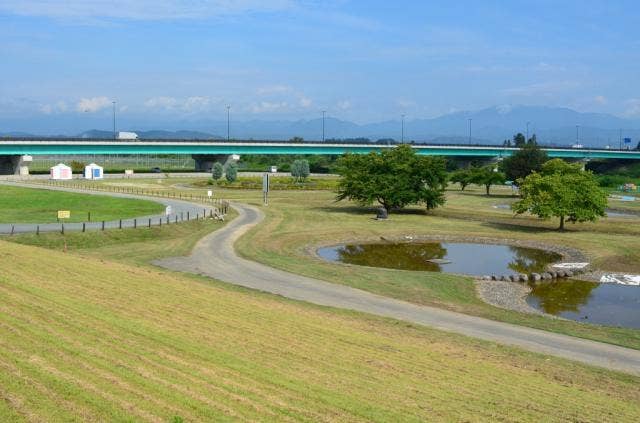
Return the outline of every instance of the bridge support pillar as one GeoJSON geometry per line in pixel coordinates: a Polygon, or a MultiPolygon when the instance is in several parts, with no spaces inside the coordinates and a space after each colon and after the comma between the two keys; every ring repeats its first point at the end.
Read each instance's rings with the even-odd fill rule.
{"type": "Polygon", "coordinates": [[[229,163],[236,162],[240,159],[238,155],[204,155],[200,154],[196,155],[195,154],[191,156],[195,162],[195,170],[202,172],[211,172],[213,167],[214,163],[219,162],[226,168],[229,163]]]}
{"type": "Polygon", "coordinates": [[[25,176],[29,174],[29,165],[32,160],[32,156],[22,155],[0,155],[0,175],[20,175],[25,176]]]}

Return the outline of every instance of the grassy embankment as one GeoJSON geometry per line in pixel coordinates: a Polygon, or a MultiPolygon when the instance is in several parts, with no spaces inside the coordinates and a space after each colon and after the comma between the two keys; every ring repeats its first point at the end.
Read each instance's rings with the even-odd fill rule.
{"type": "MultiPolygon", "coordinates": [[[[263,209],[266,213],[266,221],[240,239],[237,248],[241,254],[269,265],[293,272],[420,304],[437,306],[493,319],[640,349],[640,330],[606,327],[525,314],[500,309],[486,304],[477,297],[473,280],[467,277],[438,273],[403,271],[340,265],[326,262],[311,255],[308,247],[357,240],[377,240],[381,237],[430,234],[522,239],[577,248],[584,252],[598,268],[616,271],[640,272],[640,225],[629,225],[629,219],[620,218],[605,219],[593,224],[569,225],[567,232],[555,232],[556,222],[546,222],[527,216],[513,217],[510,211],[492,207],[514,201],[509,188],[494,188],[490,197],[484,196],[482,188],[470,187],[464,192],[454,189],[447,191],[447,205],[430,213],[413,207],[402,214],[392,214],[389,222],[378,222],[372,219],[374,212],[348,203],[334,203],[332,193],[327,191],[271,191],[269,206],[263,209]]],[[[99,183],[105,186],[151,187],[168,192],[187,192],[199,194],[203,188],[189,189],[184,186],[190,181],[181,178],[173,180],[150,180],[106,181],[99,183]]],[[[261,192],[249,190],[228,190],[216,188],[216,196],[261,205],[261,192]]],[[[56,242],[62,246],[59,234],[48,234],[56,242]]],[[[32,242],[43,243],[42,239],[31,237],[32,242]]],[[[123,251],[119,246],[113,246],[113,252],[123,251]]],[[[194,180],[198,184],[207,183],[204,179],[194,180]]],[[[109,252],[97,250],[99,255],[109,252]]]]}
{"type": "MultiPolygon", "coordinates": [[[[640,417],[640,379],[455,335],[378,318],[303,304],[198,278],[147,267],[24,246],[0,241],[0,398],[0,421],[187,421],[220,420],[395,421],[468,421],[472,420],[547,421],[637,421],[640,417]]],[[[140,246],[135,243],[121,243],[119,248],[132,252],[140,246]]],[[[177,230],[186,224],[161,229],[177,230]]]]}
{"type": "Polygon", "coordinates": [[[162,205],[152,201],[117,198],[99,195],[92,195],[0,185],[0,223],[44,223],[57,222],[57,210],[70,210],[71,218],[64,221],[79,222],[87,221],[90,212],[92,221],[107,221],[161,213],[165,209],[162,205]]]}

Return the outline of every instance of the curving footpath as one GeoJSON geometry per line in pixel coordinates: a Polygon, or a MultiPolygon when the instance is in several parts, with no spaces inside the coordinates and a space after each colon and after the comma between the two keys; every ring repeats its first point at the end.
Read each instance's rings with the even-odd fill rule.
{"type": "Polygon", "coordinates": [[[229,283],[320,305],[342,308],[393,318],[503,344],[520,347],[527,350],[551,355],[623,372],[640,375],[640,351],[486,319],[426,306],[421,306],[377,295],[364,291],[290,273],[239,257],[234,250],[234,244],[239,237],[262,220],[265,216],[258,208],[242,204],[233,204],[240,215],[222,228],[200,240],[190,256],[159,260],[154,263],[169,269],[203,275],[229,283]]]}
{"type": "MultiPolygon", "coordinates": [[[[166,207],[171,206],[171,215],[162,214],[148,215],[119,220],[105,221],[103,229],[131,228],[136,227],[155,226],[178,223],[188,219],[202,218],[203,214],[207,215],[218,210],[214,207],[186,201],[159,197],[151,197],[140,195],[94,191],[62,187],[46,186],[35,184],[0,182],[1,184],[25,188],[41,189],[79,193],[87,195],[103,195],[121,198],[140,199],[158,202],[166,207]]],[[[0,225],[0,234],[23,233],[48,232],[61,232],[63,223],[9,223],[0,225]]],[[[84,223],[84,230],[89,231],[102,230],[102,221],[93,221],[84,223]]],[[[64,231],[83,231],[83,222],[64,223],[64,231]]]]}

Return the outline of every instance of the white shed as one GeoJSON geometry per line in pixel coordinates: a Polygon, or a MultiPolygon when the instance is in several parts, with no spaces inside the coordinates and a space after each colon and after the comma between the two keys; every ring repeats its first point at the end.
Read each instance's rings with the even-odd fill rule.
{"type": "Polygon", "coordinates": [[[70,166],[60,163],[50,168],[50,178],[56,180],[68,180],[72,179],[72,170],[70,166]]]}
{"type": "Polygon", "coordinates": [[[84,178],[87,179],[103,179],[104,175],[102,167],[94,163],[92,163],[86,166],[85,167],[84,174],[84,178]]]}

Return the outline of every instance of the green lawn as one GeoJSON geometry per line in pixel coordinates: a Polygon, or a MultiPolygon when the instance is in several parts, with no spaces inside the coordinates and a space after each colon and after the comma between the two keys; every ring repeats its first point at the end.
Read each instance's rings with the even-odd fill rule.
{"type": "Polygon", "coordinates": [[[87,221],[90,212],[92,221],[107,221],[161,213],[164,209],[163,205],[152,201],[117,198],[100,195],[92,195],[0,185],[0,223],[44,223],[57,222],[57,210],[69,210],[72,217],[66,221],[79,222],[87,221]]]}
{"type": "Polygon", "coordinates": [[[640,379],[567,361],[395,321],[305,304],[200,278],[142,266],[0,241],[0,410],[0,421],[341,421],[519,421],[631,422],[640,420],[640,379]]]}

